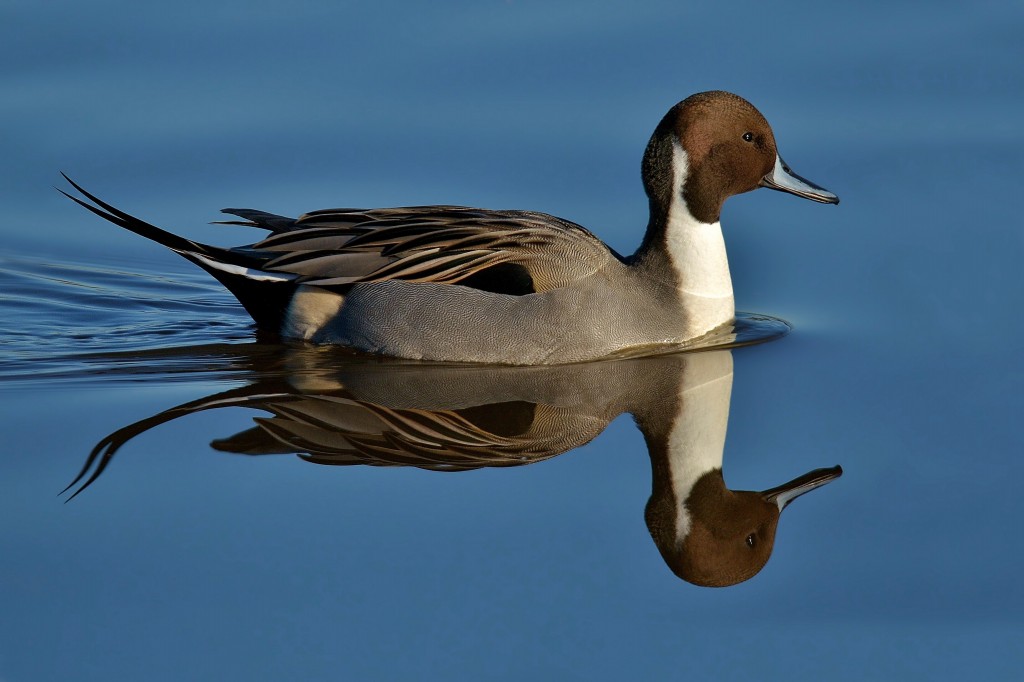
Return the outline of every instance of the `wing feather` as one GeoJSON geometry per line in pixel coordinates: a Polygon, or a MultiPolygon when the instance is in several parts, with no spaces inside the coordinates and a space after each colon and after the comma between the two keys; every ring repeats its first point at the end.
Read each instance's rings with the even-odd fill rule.
{"type": "Polygon", "coordinates": [[[513,263],[527,270],[536,292],[562,287],[593,274],[615,256],[599,239],[579,225],[542,213],[522,211],[491,211],[454,206],[420,206],[383,209],[330,209],[303,214],[287,231],[277,232],[248,248],[266,254],[265,270],[296,274],[301,282],[323,287],[349,287],[356,283],[398,280],[454,284],[499,264],[513,263]]]}

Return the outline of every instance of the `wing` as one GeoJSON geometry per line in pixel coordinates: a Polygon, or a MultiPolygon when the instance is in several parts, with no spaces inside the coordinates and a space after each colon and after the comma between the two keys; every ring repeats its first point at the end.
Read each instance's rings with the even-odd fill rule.
{"type": "Polygon", "coordinates": [[[603,243],[583,227],[544,213],[521,211],[493,211],[454,206],[429,206],[380,209],[329,209],[306,214],[288,224],[273,219],[279,217],[238,209],[225,209],[250,221],[244,224],[271,229],[275,233],[248,248],[266,258],[260,270],[297,275],[297,281],[322,287],[346,289],[355,283],[399,280],[415,282],[458,283],[510,293],[526,293],[560,288],[593,274],[615,256],[603,243]]]}
{"type": "MultiPolygon", "coordinates": [[[[302,458],[317,464],[340,465],[405,466],[444,471],[460,471],[488,467],[519,466],[554,457],[577,445],[578,431],[551,429],[554,433],[526,431],[520,434],[501,435],[477,424],[480,410],[495,409],[508,419],[511,412],[525,412],[525,424],[532,424],[540,412],[542,417],[553,411],[554,417],[540,422],[561,426],[560,411],[545,406],[522,403],[491,405],[465,410],[394,409],[341,396],[305,396],[302,400],[261,405],[274,416],[254,419],[264,439],[279,443],[282,452],[296,452],[302,458]]],[[[220,441],[214,445],[220,449],[230,449],[230,441],[220,441]]]]}

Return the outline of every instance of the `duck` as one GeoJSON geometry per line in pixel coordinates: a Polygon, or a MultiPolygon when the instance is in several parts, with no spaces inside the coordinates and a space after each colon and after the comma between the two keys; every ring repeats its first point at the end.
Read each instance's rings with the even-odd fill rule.
{"type": "Polygon", "coordinates": [[[725,91],[695,93],[673,106],[656,126],[643,155],[640,173],[649,203],[649,217],[643,240],[634,254],[623,257],[582,226],[549,214],[523,210],[493,210],[450,205],[315,210],[295,219],[252,209],[222,209],[235,219],[217,222],[263,229],[270,234],[253,244],[228,248],[193,241],[143,221],[103,201],[61,173],[82,198],[61,190],[64,195],[106,220],[170,249],[211,274],[236,297],[254,321],[258,338],[343,347],[366,354],[424,361],[533,365],[577,363],[676,346],[698,345],[701,338],[735,319],[734,295],[719,215],[727,198],[764,187],[825,204],[839,204],[837,195],[794,173],[779,154],[773,132],[765,117],[746,99],[725,91]]]}

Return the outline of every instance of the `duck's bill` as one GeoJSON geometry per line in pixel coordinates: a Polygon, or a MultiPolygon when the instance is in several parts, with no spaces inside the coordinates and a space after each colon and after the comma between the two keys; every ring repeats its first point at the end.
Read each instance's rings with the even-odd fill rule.
{"type": "Polygon", "coordinates": [[[835,467],[816,469],[780,486],[762,492],[761,496],[768,502],[776,504],[780,511],[796,498],[834,480],[842,475],[842,469],[839,465],[835,467]]]}
{"type": "Polygon", "coordinates": [[[761,179],[760,186],[794,194],[798,196],[822,203],[839,204],[839,199],[836,195],[821,187],[793,173],[785,162],[777,154],[774,168],[761,179]]]}

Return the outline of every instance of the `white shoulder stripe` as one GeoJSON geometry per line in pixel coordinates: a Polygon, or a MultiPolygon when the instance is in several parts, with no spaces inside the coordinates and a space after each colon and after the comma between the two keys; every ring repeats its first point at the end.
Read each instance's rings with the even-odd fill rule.
{"type": "Polygon", "coordinates": [[[216,261],[193,252],[189,252],[190,256],[201,261],[213,269],[232,274],[239,275],[251,280],[260,281],[290,281],[296,279],[297,275],[289,273],[271,273],[263,271],[251,269],[236,265],[216,261]]]}

